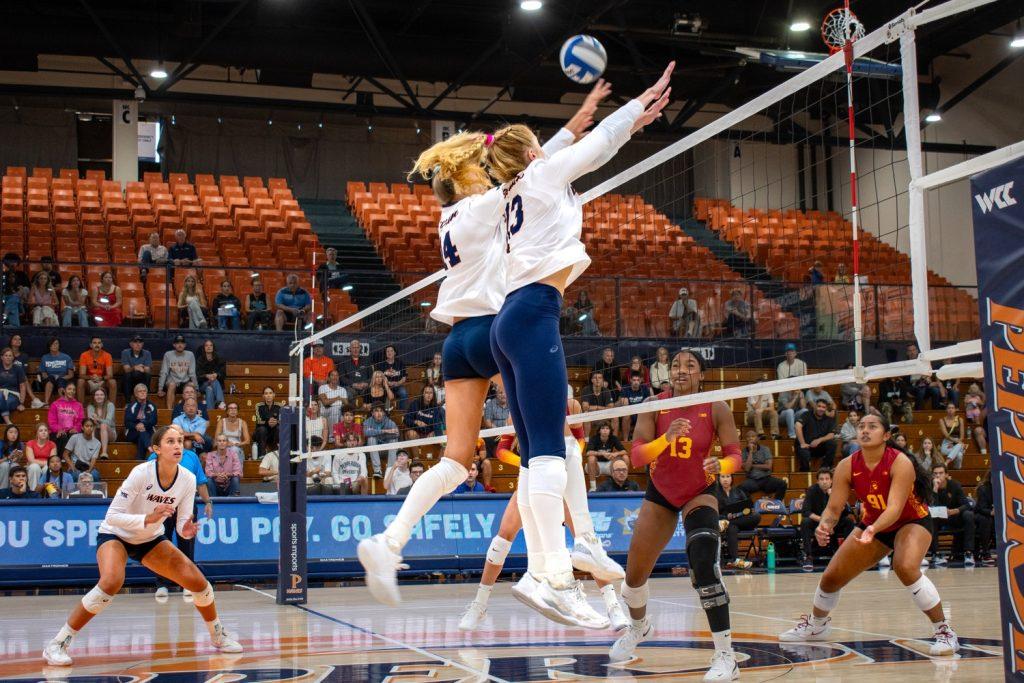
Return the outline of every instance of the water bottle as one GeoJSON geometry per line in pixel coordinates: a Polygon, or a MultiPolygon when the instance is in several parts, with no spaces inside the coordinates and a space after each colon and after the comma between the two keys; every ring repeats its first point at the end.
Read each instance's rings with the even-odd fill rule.
{"type": "Polygon", "coordinates": [[[766,556],[766,565],[769,572],[774,572],[776,568],[776,553],[774,543],[770,542],[768,544],[766,556]]]}

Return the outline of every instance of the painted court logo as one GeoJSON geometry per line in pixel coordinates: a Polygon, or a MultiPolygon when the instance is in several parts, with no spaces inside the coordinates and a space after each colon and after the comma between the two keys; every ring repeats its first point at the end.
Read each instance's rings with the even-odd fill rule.
{"type": "Polygon", "coordinates": [[[1016,199],[1012,197],[1010,193],[1014,185],[1014,181],[1009,182],[995,187],[985,192],[974,195],[983,215],[995,209],[1003,209],[1017,204],[1016,199]]]}

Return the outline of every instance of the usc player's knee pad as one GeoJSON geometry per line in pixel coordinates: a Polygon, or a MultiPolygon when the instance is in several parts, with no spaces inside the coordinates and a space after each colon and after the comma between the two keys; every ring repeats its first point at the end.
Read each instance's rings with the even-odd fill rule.
{"type": "Polygon", "coordinates": [[[686,549],[690,567],[690,575],[691,581],[698,594],[702,606],[705,610],[721,605],[728,605],[729,598],[721,579],[719,563],[720,557],[720,536],[717,513],[710,507],[702,506],[695,509],[686,516],[683,521],[686,538],[686,549]]]}

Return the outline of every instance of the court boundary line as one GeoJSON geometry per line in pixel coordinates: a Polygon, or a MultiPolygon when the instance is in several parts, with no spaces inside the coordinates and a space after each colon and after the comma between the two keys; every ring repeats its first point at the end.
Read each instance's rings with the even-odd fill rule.
{"type": "MultiPolygon", "coordinates": [[[[487,672],[477,670],[456,661],[374,631],[345,621],[341,619],[299,604],[290,603],[284,606],[290,606],[369,636],[429,658],[439,663],[452,666],[472,674],[497,683],[513,683],[504,679],[499,678],[487,672]]],[[[276,605],[276,597],[264,591],[242,584],[232,584],[236,587],[245,589],[275,600],[276,605]]]]}

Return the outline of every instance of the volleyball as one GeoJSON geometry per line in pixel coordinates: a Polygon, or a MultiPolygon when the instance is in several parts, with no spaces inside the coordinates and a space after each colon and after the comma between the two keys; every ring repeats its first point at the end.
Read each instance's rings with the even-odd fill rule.
{"type": "Polygon", "coordinates": [[[566,76],[575,82],[582,84],[588,84],[593,82],[603,74],[607,64],[607,53],[602,44],[594,37],[587,35],[577,35],[568,39],[563,45],[560,51],[560,65],[566,76]]]}

